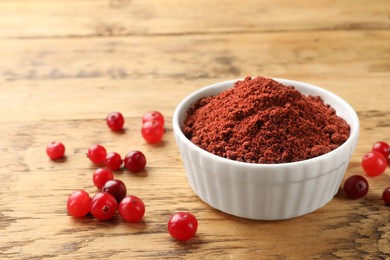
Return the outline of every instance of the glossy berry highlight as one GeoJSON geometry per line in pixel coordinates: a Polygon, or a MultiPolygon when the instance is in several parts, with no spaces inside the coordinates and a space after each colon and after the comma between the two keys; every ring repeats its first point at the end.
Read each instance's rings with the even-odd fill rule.
{"type": "Polygon", "coordinates": [[[115,214],[118,204],[116,200],[111,194],[104,192],[99,192],[92,198],[91,205],[91,214],[96,218],[100,220],[107,220],[109,219],[115,214]]]}
{"type": "Polygon", "coordinates": [[[168,231],[170,235],[174,238],[179,241],[185,241],[189,240],[196,234],[198,226],[198,222],[196,218],[193,214],[186,212],[178,212],[171,216],[171,217],[168,222],[168,231]]]}
{"type": "Polygon", "coordinates": [[[152,144],[160,142],[161,138],[162,139],[164,132],[164,127],[158,121],[152,120],[150,121],[146,121],[143,125],[141,129],[141,133],[143,137],[147,142],[152,144]]]}
{"type": "Polygon", "coordinates": [[[119,170],[121,166],[123,161],[122,161],[121,157],[118,153],[112,152],[108,154],[107,155],[104,161],[104,165],[109,169],[113,171],[119,170]]]}
{"type": "Polygon", "coordinates": [[[145,168],[146,164],[146,158],[144,154],[142,152],[138,151],[131,151],[125,156],[124,163],[126,168],[131,171],[136,173],[137,172],[141,171],[145,168]]]}
{"type": "Polygon", "coordinates": [[[122,199],[118,206],[119,213],[123,220],[127,222],[139,222],[143,217],[145,213],[145,206],[143,201],[139,198],[133,195],[131,195],[122,199]]]}
{"type": "Polygon", "coordinates": [[[102,190],[102,192],[105,192],[111,194],[115,198],[118,203],[126,196],[127,190],[126,186],[121,180],[115,179],[111,179],[113,180],[109,180],[103,185],[102,190]]]}
{"type": "Polygon", "coordinates": [[[375,143],[372,148],[372,151],[375,151],[380,153],[386,158],[388,158],[390,153],[390,147],[388,143],[382,141],[378,141],[380,142],[375,143]]]}
{"type": "Polygon", "coordinates": [[[103,168],[99,168],[94,171],[92,179],[94,184],[98,189],[102,189],[102,188],[107,181],[114,179],[114,176],[112,172],[108,169],[103,168]]]}
{"type": "Polygon", "coordinates": [[[364,170],[367,175],[373,177],[381,175],[386,169],[387,165],[387,160],[380,152],[372,151],[364,155],[361,163],[364,170]]]}
{"type": "Polygon", "coordinates": [[[163,115],[160,112],[156,111],[149,111],[143,115],[142,122],[143,124],[148,121],[155,121],[159,122],[159,123],[163,128],[164,126],[165,120],[163,115]]]}
{"type": "Polygon", "coordinates": [[[357,175],[352,175],[354,176],[350,176],[345,182],[344,185],[344,189],[348,197],[352,199],[358,199],[363,197],[367,194],[369,189],[369,185],[367,181],[363,176],[357,175]]]}
{"type": "Polygon", "coordinates": [[[57,142],[53,141],[46,147],[46,152],[49,157],[51,160],[55,160],[59,159],[63,157],[65,153],[65,147],[61,142],[57,142]]]}
{"type": "Polygon", "coordinates": [[[106,122],[109,128],[113,131],[119,131],[123,129],[124,121],[125,123],[123,115],[119,112],[111,112],[106,118],[106,122]]]}
{"type": "Polygon", "coordinates": [[[70,215],[74,217],[83,217],[89,213],[90,212],[91,204],[91,200],[90,196],[86,191],[82,190],[77,190],[79,191],[75,191],[68,197],[67,204],[67,210],[70,215]]]}
{"type": "Polygon", "coordinates": [[[98,144],[94,144],[96,145],[92,145],[88,150],[87,157],[95,164],[99,164],[103,163],[107,155],[106,149],[102,146],[98,144]]]}

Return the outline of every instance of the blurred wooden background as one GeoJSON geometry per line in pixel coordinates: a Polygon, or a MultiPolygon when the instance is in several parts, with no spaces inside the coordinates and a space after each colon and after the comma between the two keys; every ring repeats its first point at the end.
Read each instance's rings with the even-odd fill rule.
{"type": "Polygon", "coordinates": [[[386,0],[324,0],[314,1],[282,0],[271,1],[165,0],[56,0],[0,0],[0,136],[0,174],[2,181],[0,192],[0,258],[29,259],[54,258],[86,259],[91,258],[134,259],[140,258],[245,259],[390,259],[390,208],[383,205],[381,195],[384,188],[390,185],[390,166],[381,177],[369,178],[370,192],[364,199],[349,201],[341,190],[329,204],[311,214],[291,220],[269,222],[240,219],[214,210],[200,200],[189,187],[172,133],[171,118],[175,107],[182,98],[205,85],[219,81],[257,75],[294,79],[316,84],[336,93],[351,104],[357,110],[361,123],[361,133],[358,145],[346,175],[363,174],[360,164],[361,157],[379,140],[390,142],[390,2],[386,0]],[[108,151],[117,151],[124,156],[129,150],[140,149],[148,158],[147,171],[138,176],[124,171],[116,172],[115,176],[127,184],[128,192],[142,198],[147,206],[144,221],[136,224],[123,223],[118,215],[108,222],[99,222],[92,218],[74,219],[66,214],[66,199],[73,190],[82,189],[95,193],[91,178],[96,166],[92,165],[84,155],[89,146],[96,143],[104,145],[108,151]],[[168,236],[166,224],[171,214],[180,210],[190,211],[198,217],[199,227],[196,237],[187,243],[178,243],[168,236]],[[161,144],[152,146],[145,143],[140,135],[141,117],[148,110],[159,110],[167,117],[166,133],[161,144]],[[126,118],[126,131],[120,135],[110,132],[104,121],[107,113],[120,110],[126,118]],[[62,141],[66,147],[66,160],[51,162],[45,154],[46,145],[53,140],[62,141]]]}

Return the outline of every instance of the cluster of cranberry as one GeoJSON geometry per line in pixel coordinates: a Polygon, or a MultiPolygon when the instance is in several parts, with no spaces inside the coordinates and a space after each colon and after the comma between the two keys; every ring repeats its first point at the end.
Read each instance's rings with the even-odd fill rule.
{"type": "MultiPolygon", "coordinates": [[[[100,191],[90,200],[90,195],[84,190],[74,191],[69,197],[67,203],[67,207],[69,214],[75,217],[83,217],[89,213],[99,220],[108,220],[114,215],[117,208],[122,219],[128,222],[137,222],[141,220],[145,212],[145,205],[141,199],[132,195],[126,197],[127,191],[126,185],[120,179],[115,179],[112,171],[119,170],[122,164],[122,159],[118,153],[111,153],[107,154],[106,150],[102,145],[93,145],[88,149],[87,156],[94,164],[99,165],[104,164],[107,168],[98,168],[93,174],[92,179],[94,184],[100,191]]],[[[143,153],[139,151],[130,151],[125,157],[124,164],[127,169],[135,173],[143,170],[146,165],[146,159],[143,153]]]]}
{"type": "MultiPolygon", "coordinates": [[[[67,201],[67,209],[69,214],[74,217],[83,217],[90,213],[91,215],[100,220],[109,220],[118,211],[122,219],[127,222],[140,222],[145,213],[145,204],[141,199],[133,195],[126,196],[127,192],[126,186],[120,179],[114,179],[113,171],[119,170],[123,163],[125,168],[134,173],[144,170],[146,163],[145,155],[139,151],[130,151],[123,160],[118,153],[112,152],[107,154],[106,150],[102,145],[96,144],[88,149],[87,156],[94,164],[99,165],[104,164],[105,168],[99,168],[94,171],[92,178],[94,185],[98,188],[99,192],[91,198],[89,194],[84,190],[78,190],[73,192],[69,197],[67,201]]],[[[180,241],[185,241],[190,239],[196,234],[198,223],[196,217],[190,213],[186,212],[177,212],[171,216],[168,222],[168,231],[172,237],[180,241]]],[[[147,113],[143,116],[141,133],[144,139],[149,143],[157,143],[162,139],[164,132],[164,118],[162,114],[156,111],[152,111],[147,113]]],[[[113,112],[106,117],[106,121],[109,128],[114,131],[122,131],[124,124],[124,118],[122,114],[118,112],[113,112]]],[[[47,146],[46,152],[53,161],[62,158],[65,153],[65,146],[60,142],[53,142],[47,146]]]]}
{"type": "MultiPolygon", "coordinates": [[[[388,143],[381,141],[374,144],[371,151],[367,153],[363,156],[361,164],[364,171],[367,175],[371,177],[375,177],[380,175],[385,172],[388,164],[388,160],[390,153],[390,147],[388,143]]],[[[364,197],[368,192],[369,186],[368,182],[364,176],[358,175],[353,175],[346,180],[344,184],[344,189],[347,195],[352,199],[356,199],[364,197]]],[[[384,189],[382,194],[382,198],[386,205],[390,205],[390,186],[384,189]]]]}

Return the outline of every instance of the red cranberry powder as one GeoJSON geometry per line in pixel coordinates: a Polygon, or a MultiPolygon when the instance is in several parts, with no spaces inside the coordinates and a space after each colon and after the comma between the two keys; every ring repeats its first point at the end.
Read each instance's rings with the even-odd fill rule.
{"type": "Polygon", "coordinates": [[[325,154],[337,148],[347,140],[350,134],[350,127],[345,120],[337,116],[333,108],[325,104],[319,96],[306,96],[291,86],[285,86],[271,79],[262,77],[252,78],[248,76],[245,80],[236,82],[232,88],[213,96],[200,99],[189,109],[182,129],[187,138],[201,148],[216,155],[238,161],[267,164],[292,162],[304,160],[325,154]]]}

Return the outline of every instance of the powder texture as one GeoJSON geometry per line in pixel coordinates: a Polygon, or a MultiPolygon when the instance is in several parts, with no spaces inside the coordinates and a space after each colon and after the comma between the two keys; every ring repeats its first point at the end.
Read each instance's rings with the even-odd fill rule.
{"type": "Polygon", "coordinates": [[[348,139],[350,132],[350,127],[345,120],[337,116],[333,108],[325,104],[319,96],[306,96],[291,86],[285,86],[271,79],[262,77],[252,78],[248,76],[245,80],[236,82],[234,87],[211,97],[206,97],[199,100],[188,110],[182,129],[187,138],[201,148],[216,155],[230,159],[244,162],[265,164],[295,162],[315,157],[330,152],[342,144],[348,139]]]}

